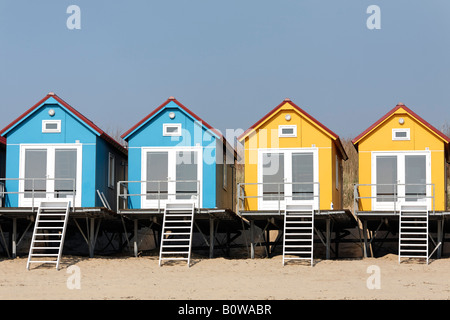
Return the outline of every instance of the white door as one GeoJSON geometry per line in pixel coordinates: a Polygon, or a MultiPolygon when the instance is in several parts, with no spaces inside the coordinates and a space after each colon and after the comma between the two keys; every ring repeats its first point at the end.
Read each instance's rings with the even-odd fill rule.
{"type": "Polygon", "coordinates": [[[372,156],[373,166],[372,175],[374,182],[372,188],[372,202],[374,210],[398,210],[402,204],[409,203],[427,204],[428,208],[432,209],[432,201],[431,196],[432,192],[431,179],[431,165],[429,152],[413,152],[391,153],[387,152],[381,153],[376,152],[372,156]]]}
{"type": "Polygon", "coordinates": [[[162,208],[167,202],[191,202],[197,205],[200,203],[202,172],[202,157],[201,148],[143,148],[142,169],[142,194],[146,195],[142,197],[141,208],[162,208]]]}
{"type": "Polygon", "coordinates": [[[319,205],[318,165],[318,154],[316,148],[306,148],[304,149],[282,149],[260,150],[258,160],[259,160],[258,171],[258,197],[259,209],[263,210],[284,209],[287,204],[312,204],[316,210],[319,205]]]}
{"type": "Polygon", "coordinates": [[[75,200],[75,206],[81,206],[81,178],[82,162],[81,147],[78,145],[21,145],[20,165],[19,196],[19,206],[24,207],[39,206],[40,202],[44,200],[49,201],[65,201],[69,200],[73,203],[75,200]]]}

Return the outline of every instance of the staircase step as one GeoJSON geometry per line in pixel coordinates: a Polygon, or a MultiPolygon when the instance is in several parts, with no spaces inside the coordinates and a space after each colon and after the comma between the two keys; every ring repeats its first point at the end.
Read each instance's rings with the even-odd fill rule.
{"type": "Polygon", "coordinates": [[[45,202],[41,202],[37,213],[29,253],[27,264],[27,270],[29,267],[30,263],[35,263],[39,262],[44,263],[55,263],[58,270],[59,268],[59,264],[63,246],[70,206],[70,202],[66,202],[63,208],[63,203],[45,202]],[[35,257],[56,257],[55,261],[40,260],[38,261],[31,259],[35,257]],[[38,246],[38,244],[44,244],[46,243],[58,243],[60,246],[38,246]],[[40,251],[43,250],[48,250],[57,251],[57,253],[35,253],[35,251],[40,251]],[[57,236],[60,239],[37,239],[37,237],[45,237],[49,238],[57,236]],[[60,226],[55,226],[55,223],[63,224],[60,226]],[[52,231],[58,231],[57,233],[51,232],[52,231]],[[45,231],[49,231],[48,233],[43,232],[45,231]],[[56,220],[57,218],[60,217],[60,219],[56,220]]]}
{"type": "Polygon", "coordinates": [[[193,228],[195,209],[193,203],[183,204],[168,203],[164,209],[164,213],[161,236],[161,244],[159,260],[159,265],[161,266],[163,260],[186,260],[189,267],[190,265],[190,253],[191,249],[193,228]],[[167,257],[167,255],[187,255],[187,257],[180,258],[174,257],[167,257]],[[174,242],[180,242],[183,244],[174,244],[174,242]],[[165,236],[169,236],[173,238],[165,238],[165,236]]]}

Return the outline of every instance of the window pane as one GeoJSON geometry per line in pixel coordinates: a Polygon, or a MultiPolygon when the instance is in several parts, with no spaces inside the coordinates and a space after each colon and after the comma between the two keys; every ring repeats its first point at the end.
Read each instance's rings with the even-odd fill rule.
{"type": "Polygon", "coordinates": [[[166,128],[166,132],[169,133],[177,133],[178,131],[178,127],[174,127],[176,126],[172,127],[168,126],[166,128]]]}
{"type": "Polygon", "coordinates": [[[292,192],[293,200],[314,200],[314,188],[313,153],[293,153],[292,156],[292,192]]]}
{"type": "Polygon", "coordinates": [[[197,194],[197,156],[197,152],[191,151],[178,151],[176,154],[176,199],[191,199],[193,195],[197,194]]]}
{"type": "Polygon", "coordinates": [[[25,193],[25,198],[32,198],[33,185],[33,181],[27,179],[35,178],[34,183],[34,196],[37,198],[46,198],[46,188],[47,168],[47,150],[43,149],[29,149],[25,151],[25,181],[24,185],[25,187],[25,191],[30,191],[25,193]],[[40,193],[35,191],[44,191],[40,193]]]}
{"type": "Polygon", "coordinates": [[[263,201],[273,201],[284,200],[284,153],[263,153],[263,201]]]}
{"type": "Polygon", "coordinates": [[[392,202],[397,201],[397,161],[397,156],[376,156],[376,162],[377,200],[379,202],[392,202]]]}
{"type": "Polygon", "coordinates": [[[73,197],[74,185],[76,190],[77,164],[77,149],[55,149],[55,197],[62,198],[73,197]]]}
{"type": "Polygon", "coordinates": [[[51,130],[57,130],[58,128],[58,124],[56,123],[46,123],[46,129],[51,130]]]}
{"type": "Polygon", "coordinates": [[[159,191],[160,199],[167,199],[168,187],[167,178],[168,180],[168,152],[148,152],[147,155],[147,200],[158,199],[158,189],[159,191]]]}
{"type": "Polygon", "coordinates": [[[426,155],[412,155],[410,156],[405,156],[405,191],[406,201],[416,201],[420,199],[425,199],[426,193],[426,155]]]}

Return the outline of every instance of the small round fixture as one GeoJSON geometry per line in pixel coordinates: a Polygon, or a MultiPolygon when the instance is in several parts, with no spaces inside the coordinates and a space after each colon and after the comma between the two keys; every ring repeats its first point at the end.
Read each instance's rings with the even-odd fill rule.
{"type": "Polygon", "coordinates": [[[52,118],[55,114],[55,113],[54,109],[50,109],[48,112],[48,113],[52,118]]]}
{"type": "Polygon", "coordinates": [[[403,125],[404,123],[404,119],[402,118],[399,119],[399,124],[403,125]]]}
{"type": "Polygon", "coordinates": [[[176,118],[175,117],[175,113],[174,112],[170,112],[169,114],[169,118],[172,119],[176,118]]]}
{"type": "Polygon", "coordinates": [[[287,121],[290,121],[291,119],[291,117],[288,113],[285,117],[286,122],[287,121]]]}

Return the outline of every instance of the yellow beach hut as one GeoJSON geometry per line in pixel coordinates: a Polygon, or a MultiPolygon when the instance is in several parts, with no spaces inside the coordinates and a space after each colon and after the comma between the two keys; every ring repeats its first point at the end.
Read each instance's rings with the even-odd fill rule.
{"type": "Polygon", "coordinates": [[[447,208],[446,164],[449,160],[448,150],[450,139],[402,103],[397,105],[352,141],[358,152],[359,162],[359,180],[354,189],[354,212],[363,223],[364,255],[367,256],[374,237],[368,238],[368,230],[374,230],[373,236],[380,231],[386,231],[399,236],[398,252],[399,262],[402,257],[427,259],[437,250],[438,258],[441,254],[441,245],[443,238],[443,223],[447,208]],[[432,240],[435,249],[429,255],[429,240],[432,233],[437,233],[437,241],[432,240]]]}
{"type": "Polygon", "coordinates": [[[255,233],[255,225],[265,231],[266,252],[270,255],[270,250],[283,240],[283,265],[287,259],[310,259],[313,264],[313,253],[314,233],[318,236],[326,248],[326,258],[330,258],[330,246],[333,229],[337,239],[345,228],[355,226],[355,220],[349,210],[343,210],[342,161],[348,158],[339,137],[333,132],[289,99],[287,98],[237,138],[244,146],[244,182],[238,184],[239,209],[238,214],[249,221],[251,226],[251,256],[254,257],[255,233]],[[270,230],[278,230],[276,240],[270,242],[270,230]]]}
{"type": "Polygon", "coordinates": [[[337,135],[295,104],[290,99],[286,99],[242,134],[237,140],[244,144],[245,154],[245,182],[240,190],[241,199],[245,198],[244,207],[246,211],[269,210],[284,210],[286,204],[312,204],[315,210],[331,210],[342,209],[342,160],[347,160],[347,156],[340,140],[337,135]]]}
{"type": "Polygon", "coordinates": [[[352,141],[359,154],[359,183],[355,187],[357,201],[355,210],[359,212],[382,211],[395,212],[400,210],[402,204],[417,204],[426,205],[429,211],[443,211],[447,209],[446,202],[446,163],[449,159],[448,154],[449,138],[403,104],[400,103],[352,141]]]}

